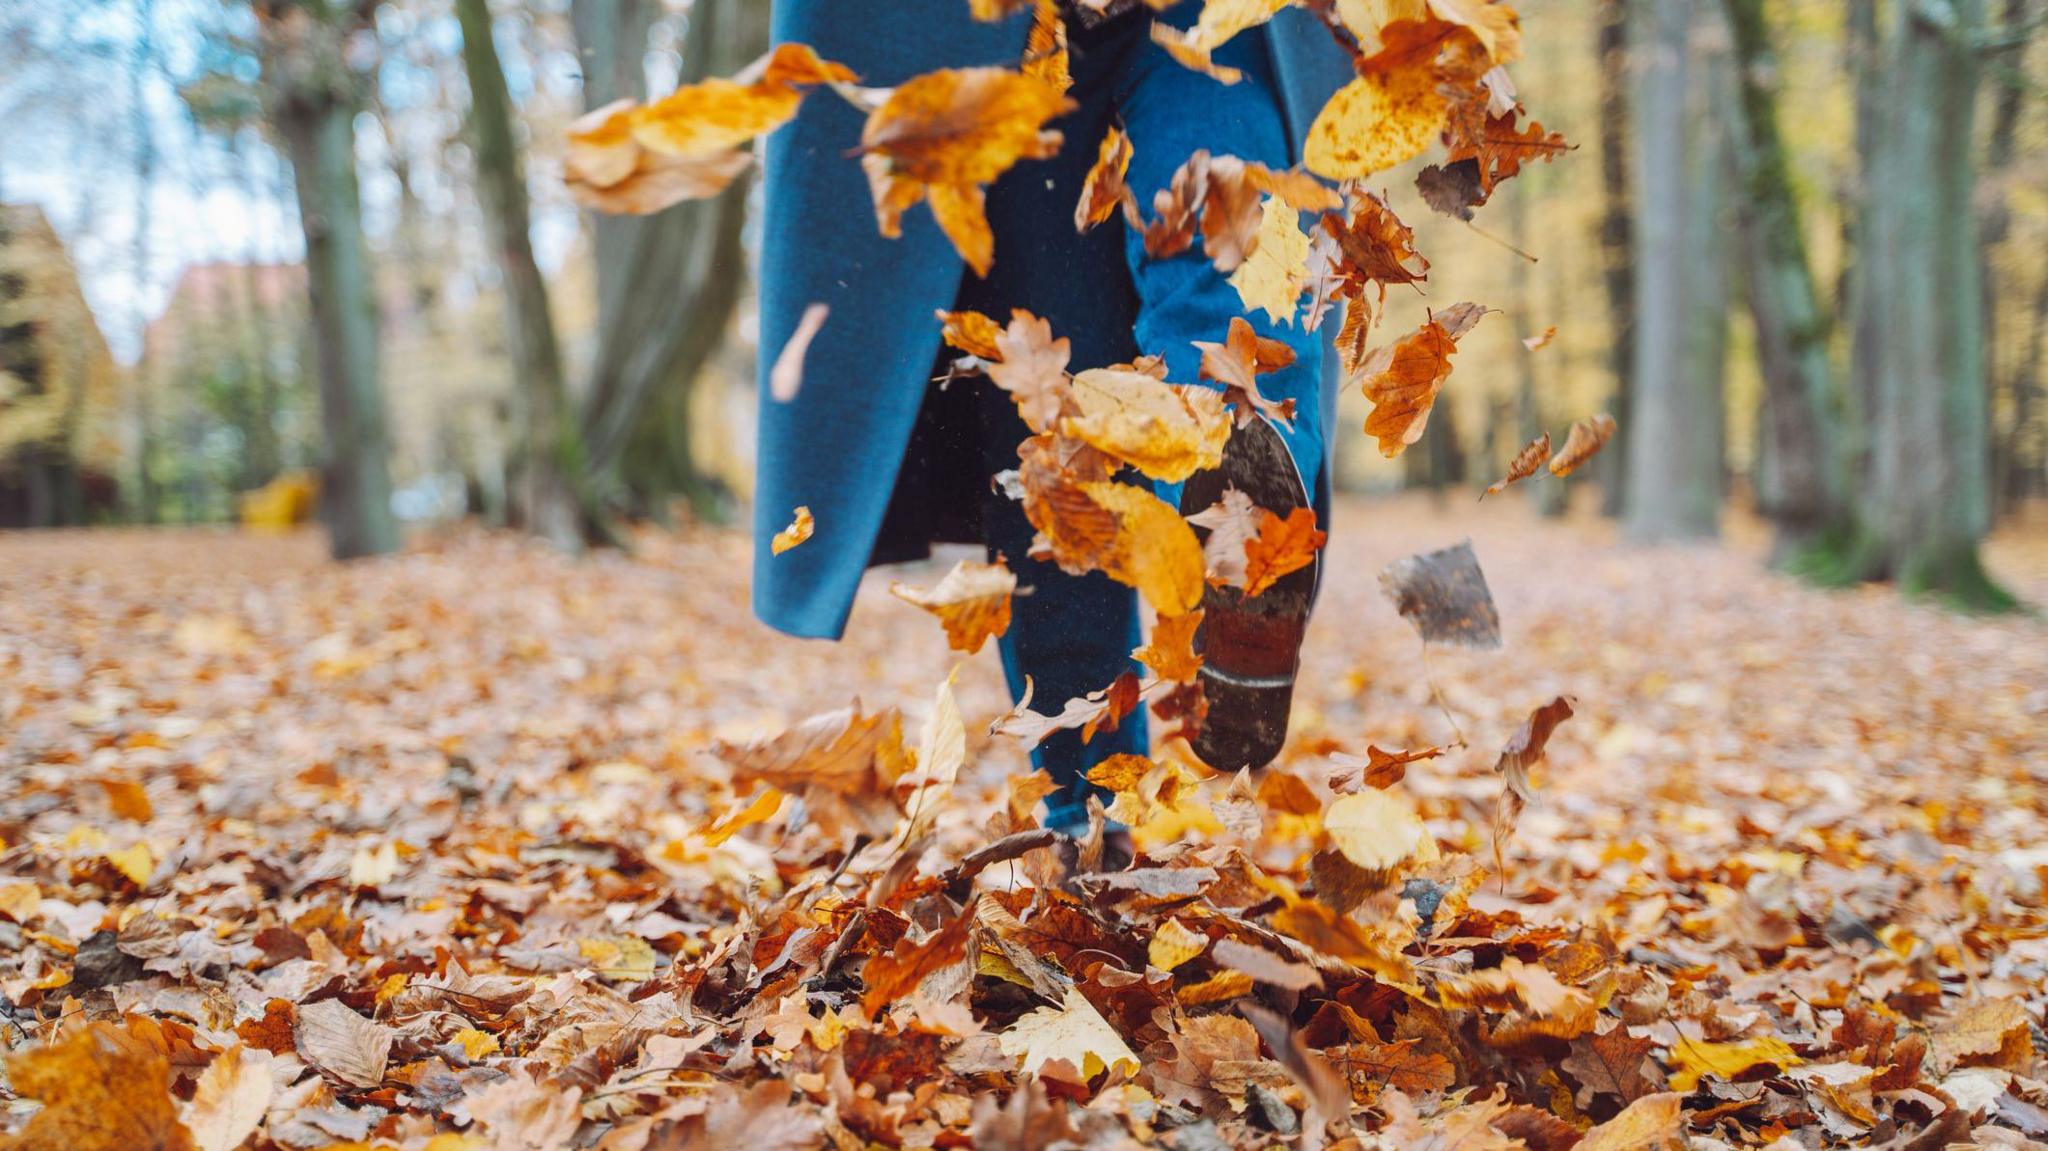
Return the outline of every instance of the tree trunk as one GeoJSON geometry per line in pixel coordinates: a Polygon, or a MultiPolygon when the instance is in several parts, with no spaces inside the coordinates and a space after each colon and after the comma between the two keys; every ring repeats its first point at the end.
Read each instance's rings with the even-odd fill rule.
{"type": "MultiPolygon", "coordinates": [[[[680,204],[650,218],[598,217],[595,224],[599,297],[599,339],[583,413],[585,465],[595,491],[604,502],[658,515],[669,496],[684,494],[701,515],[714,510],[711,488],[693,467],[689,449],[688,390],[721,341],[745,285],[745,255],[741,232],[746,213],[747,184],[741,180],[712,200],[680,204]]],[[[584,68],[587,108],[642,95],[641,63],[654,0],[573,0],[572,15],[584,68]]],[[[736,71],[768,48],[767,7],[751,0],[700,0],[693,6],[680,77],[686,83],[736,71]]]]}
{"type": "Polygon", "coordinates": [[[358,15],[334,8],[327,0],[266,0],[258,9],[269,116],[291,157],[305,247],[305,259],[326,436],[321,505],[336,559],[388,553],[398,546],[398,533],[391,509],[387,438],[379,376],[378,319],[372,271],[363,232],[354,151],[355,80],[345,63],[344,44],[358,15]]]}
{"type": "Polygon", "coordinates": [[[545,283],[535,261],[530,240],[530,212],[524,174],[513,133],[513,108],[495,45],[487,0],[456,0],[471,99],[469,126],[474,145],[478,188],[487,223],[497,240],[512,365],[524,411],[523,511],[528,529],[567,550],[579,549],[583,540],[580,508],[572,486],[580,476],[580,440],[569,406],[545,283]]]}
{"type": "Polygon", "coordinates": [[[1687,263],[1687,219],[1698,196],[1689,188],[1687,106],[1693,68],[1689,59],[1691,0],[1652,0],[1647,9],[1650,25],[1641,39],[1634,107],[1634,233],[1639,255],[1635,289],[1635,330],[1631,436],[1626,446],[1628,495],[1623,518],[1628,535],[1641,541],[1712,537],[1717,532],[1720,474],[1718,388],[1698,378],[1694,301],[1700,287],[1687,263]]]}
{"type": "MultiPolygon", "coordinates": [[[[2022,67],[2028,38],[2017,37],[1995,67],[1995,97],[1984,174],[1993,185],[1993,194],[1981,197],[1980,264],[1986,344],[1994,389],[1999,385],[1997,365],[2008,362],[2015,366],[2004,382],[2011,396],[2016,417],[2002,434],[1995,437],[1992,446],[1993,516],[2009,510],[2019,498],[2011,477],[2024,474],[2018,459],[2028,427],[2026,420],[2029,398],[2024,391],[2026,365],[2018,348],[2005,348],[2005,341],[2030,341],[2036,333],[2011,331],[1998,322],[2001,288],[1991,255],[2009,236],[2012,213],[2009,188],[2004,186],[2017,152],[2017,129],[2027,87],[2022,67]]],[[[1999,26],[2009,33],[2030,26],[2037,0],[2004,0],[1999,26]]]]}
{"type": "MultiPolygon", "coordinates": [[[[1884,286],[1871,280],[1864,238],[1871,226],[1872,165],[1882,143],[1876,138],[1882,127],[1883,66],[1877,20],[1877,0],[1848,0],[1845,52],[1854,95],[1854,145],[1860,162],[1855,186],[1848,190],[1842,228],[1843,262],[1838,283],[1837,309],[1850,325],[1849,384],[1845,398],[1849,411],[1839,448],[1845,470],[1843,486],[1847,491],[1861,490],[1870,480],[1870,440],[1877,404],[1873,322],[1884,286]]],[[[1855,500],[1845,494],[1853,516],[1855,500]]]]}
{"type": "Polygon", "coordinates": [[[1603,209],[1599,234],[1611,326],[1610,361],[1614,387],[1608,410],[1617,418],[1617,428],[1605,451],[1596,457],[1593,470],[1602,485],[1601,506],[1603,514],[1618,518],[1626,505],[1626,446],[1633,436],[1630,379],[1634,369],[1635,262],[1629,168],[1629,62],[1630,58],[1629,11],[1634,0],[1599,0],[1598,60],[1600,167],[1603,192],[1603,209]]]}
{"type": "Polygon", "coordinates": [[[1861,543],[1851,560],[1855,575],[1893,579],[1909,592],[1933,592],[1971,609],[2001,609],[2013,602],[1982,570],[1976,547],[1989,527],[1988,425],[1973,156],[1974,107],[1980,71],[1975,40],[1983,27],[1983,0],[1951,0],[1940,23],[1921,6],[1898,5],[1888,35],[1881,128],[1873,134],[1864,169],[1870,214],[1864,233],[1865,271],[1860,278],[1871,338],[1866,369],[1875,385],[1870,478],[1863,506],[1861,543]]]}
{"type": "MultiPolygon", "coordinates": [[[[154,0],[136,0],[137,42],[129,79],[129,94],[136,144],[136,194],[133,260],[137,285],[149,283],[151,276],[151,247],[157,149],[145,91],[147,73],[154,65],[154,0]]],[[[139,369],[130,373],[132,436],[134,443],[135,487],[131,500],[133,518],[143,523],[158,523],[161,517],[161,493],[152,467],[156,434],[152,400],[147,378],[139,369]]]]}
{"type": "Polygon", "coordinates": [[[1838,418],[1833,405],[1827,331],[1806,251],[1789,159],[1778,122],[1777,70],[1763,0],[1725,0],[1735,58],[1737,97],[1730,105],[1730,154],[1738,194],[1735,199],[1746,293],[1754,323],[1764,388],[1757,487],[1758,508],[1776,527],[1774,558],[1782,562],[1845,530],[1841,467],[1828,431],[1838,418]]]}

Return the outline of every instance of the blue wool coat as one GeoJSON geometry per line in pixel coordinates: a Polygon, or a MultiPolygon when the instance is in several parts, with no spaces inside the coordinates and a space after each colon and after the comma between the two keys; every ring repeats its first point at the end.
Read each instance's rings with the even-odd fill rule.
{"type": "MultiPolygon", "coordinates": [[[[769,138],[765,155],[765,216],[760,270],[761,375],[757,484],[754,498],[753,608],[760,619],[786,634],[836,639],[843,632],[863,570],[875,559],[888,503],[923,403],[941,341],[933,312],[954,306],[964,275],[973,275],[920,204],[903,217],[902,237],[880,237],[875,225],[869,188],[855,157],[863,117],[843,100],[822,92],[806,100],[798,117],[769,138]],[[768,394],[767,372],[809,304],[824,303],[830,316],[809,348],[799,395],[790,403],[775,402],[768,394]],[[813,539],[779,556],[771,555],[767,542],[802,504],[816,517],[813,539]]],[[[864,85],[890,86],[939,67],[1016,65],[1024,49],[1029,13],[996,23],[974,21],[966,0],[776,0],[772,36],[813,46],[822,56],[855,69],[864,85]]],[[[1286,9],[1267,26],[1241,35],[1228,50],[1262,52],[1267,66],[1248,75],[1245,84],[1271,84],[1289,136],[1290,163],[1318,109],[1351,74],[1348,60],[1310,15],[1286,9]]],[[[1224,332],[1176,333],[1170,347],[1145,348],[1166,356],[1175,382],[1193,382],[1193,352],[1180,336],[1221,340],[1224,332]]],[[[1186,2],[1169,17],[1186,25],[1197,5],[1186,2]]],[[[1146,205],[1151,193],[1133,169],[1133,187],[1146,205]]],[[[1078,339],[1090,336],[1069,326],[1054,333],[1078,339]]],[[[1308,423],[1318,430],[1328,424],[1320,411],[1308,423]]]]}

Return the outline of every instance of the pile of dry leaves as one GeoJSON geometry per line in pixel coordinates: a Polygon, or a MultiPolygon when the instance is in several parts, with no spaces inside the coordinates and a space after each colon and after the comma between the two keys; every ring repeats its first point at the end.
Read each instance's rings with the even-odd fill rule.
{"type": "Polygon", "coordinates": [[[1373,570],[1450,532],[1470,531],[1498,584],[1507,654],[1437,650],[1429,686],[1414,634],[1367,581],[1333,581],[1308,655],[1295,742],[1263,777],[1212,777],[1175,748],[1103,767],[1142,853],[1130,871],[1093,871],[1094,849],[1037,831],[1015,741],[985,733],[1006,704],[988,654],[948,673],[942,629],[871,586],[845,648],[769,640],[737,613],[743,540],[699,531],[577,565],[513,540],[462,534],[370,566],[322,566],[314,541],[112,536],[5,541],[1,637],[0,972],[14,1147],[261,1148],[1384,1147],[2028,1146],[2045,1135],[2039,1032],[2048,949],[2041,828],[2048,650],[2042,623],[1960,621],[1871,592],[1829,597],[1760,576],[1751,558],[1719,551],[1628,552],[1491,502],[1453,522],[1421,506],[1348,505],[1330,547],[1346,570],[1373,570]],[[1538,702],[1576,696],[1535,775],[1537,801],[1493,863],[1501,752],[1538,702]],[[1383,749],[1455,744],[1457,722],[1471,746],[1411,762],[1383,749]]]}

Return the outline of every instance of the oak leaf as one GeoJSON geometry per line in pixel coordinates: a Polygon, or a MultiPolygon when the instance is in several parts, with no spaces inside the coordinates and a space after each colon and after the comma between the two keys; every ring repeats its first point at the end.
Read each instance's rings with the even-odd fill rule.
{"type": "Polygon", "coordinates": [[[1391,459],[1422,437],[1434,402],[1451,369],[1450,357],[1457,350],[1457,341],[1479,320],[1485,310],[1477,304],[1459,303],[1432,315],[1417,331],[1372,354],[1360,367],[1363,391],[1374,406],[1365,423],[1365,433],[1376,438],[1382,455],[1391,459]]]}
{"type": "Polygon", "coordinates": [[[890,588],[892,594],[935,615],[945,627],[949,648],[971,654],[978,652],[989,638],[1003,636],[1009,628],[1012,596],[1018,581],[999,556],[993,564],[962,559],[930,590],[892,581],[890,588]]]}
{"type": "Polygon", "coordinates": [[[1634,1037],[1625,1026],[1616,1026],[1607,1032],[1580,1037],[1572,1040],[1572,1051],[1561,1060],[1560,1067],[1576,1079],[1580,1086],[1576,1097],[1581,1110],[1590,1106],[1597,1095],[1605,1094],[1617,1097],[1626,1105],[1657,1090],[1659,1082],[1650,1059],[1656,1043],[1648,1037],[1634,1037]]]}
{"type": "Polygon", "coordinates": [[[1149,668],[1159,679],[1185,683],[1193,681],[1203,661],[1192,646],[1201,624],[1204,612],[1197,610],[1182,615],[1158,617],[1146,643],[1132,652],[1132,657],[1149,668]]]}
{"type": "Polygon", "coordinates": [[[1247,580],[1247,564],[1245,546],[1259,531],[1264,510],[1253,504],[1249,495],[1234,487],[1227,486],[1217,503],[1186,518],[1189,524],[1204,529],[1207,533],[1202,542],[1207,579],[1213,583],[1244,587],[1247,580]]]}
{"type": "Polygon", "coordinates": [[[1327,539],[1327,534],[1316,527],[1316,516],[1312,508],[1296,507],[1284,518],[1260,508],[1259,530],[1255,536],[1245,541],[1245,594],[1249,597],[1259,596],[1283,577],[1311,564],[1327,539]]]}
{"type": "Polygon", "coordinates": [[[1258,389],[1256,376],[1291,365],[1295,357],[1293,350],[1284,342],[1260,337],[1250,323],[1241,317],[1232,317],[1225,343],[1194,341],[1194,346],[1201,351],[1199,377],[1223,384],[1225,400],[1235,406],[1235,423],[1242,428],[1257,414],[1284,426],[1291,426],[1295,408],[1294,399],[1275,401],[1267,399],[1258,389]]]}
{"type": "Polygon", "coordinates": [[[1066,368],[1070,358],[1070,342],[1065,338],[1053,338],[1049,322],[1021,309],[1015,310],[1007,327],[992,340],[997,357],[985,368],[992,382],[1010,394],[1027,426],[1035,433],[1053,431],[1068,401],[1069,386],[1066,368]]]}

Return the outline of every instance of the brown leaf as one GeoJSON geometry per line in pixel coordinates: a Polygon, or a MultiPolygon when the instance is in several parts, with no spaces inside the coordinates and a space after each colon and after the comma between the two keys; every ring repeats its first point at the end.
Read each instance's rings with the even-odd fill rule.
{"type": "Polygon", "coordinates": [[[1034,77],[1002,68],[939,69],[913,78],[895,89],[868,117],[861,137],[862,165],[869,178],[881,234],[898,237],[902,212],[928,197],[938,224],[976,273],[985,277],[993,263],[993,235],[984,212],[982,188],[1022,159],[1051,157],[1059,150],[1061,134],[1042,125],[1075,106],[1058,89],[1034,77]]]}
{"type": "Polygon", "coordinates": [[[1218,965],[1245,973],[1257,981],[1296,991],[1322,987],[1322,977],[1312,966],[1282,958],[1267,950],[1226,937],[1215,941],[1209,950],[1212,957],[1218,965]]]}
{"type": "Polygon", "coordinates": [[[1256,413],[1283,425],[1291,426],[1295,405],[1292,399],[1277,402],[1266,399],[1257,389],[1256,376],[1291,364],[1295,358],[1292,349],[1283,342],[1259,337],[1249,322],[1241,317],[1232,317],[1225,344],[1194,341],[1201,353],[1200,377],[1224,385],[1226,401],[1235,405],[1235,417],[1238,427],[1246,426],[1256,413]]]}
{"type": "Polygon", "coordinates": [[[1327,539],[1327,533],[1317,529],[1315,512],[1309,507],[1293,508],[1285,519],[1261,508],[1258,534],[1244,543],[1246,576],[1245,593],[1248,597],[1259,596],[1283,577],[1312,563],[1327,539]]]}
{"type": "Polygon", "coordinates": [[[1613,435],[1617,426],[1614,416],[1602,413],[1573,424],[1564,447],[1549,461],[1549,470],[1553,475],[1562,477],[1569,474],[1601,450],[1613,435]]]}
{"type": "Polygon", "coordinates": [[[1505,490],[1509,486],[1536,473],[1551,455],[1549,435],[1547,431],[1526,445],[1511,461],[1506,475],[1500,480],[1486,488],[1480,498],[1505,490]]]}
{"type": "Polygon", "coordinates": [[[1356,790],[1359,785],[1385,790],[1405,778],[1407,764],[1437,758],[1445,749],[1433,746],[1415,750],[1389,752],[1369,744],[1365,758],[1334,752],[1329,758],[1333,764],[1346,769],[1362,769],[1361,778],[1354,780],[1347,776],[1333,776],[1330,782],[1332,788],[1340,793],[1356,790]]]}
{"type": "Polygon", "coordinates": [[[937,616],[945,628],[950,649],[976,654],[990,637],[1002,637],[1009,628],[1012,596],[1018,583],[1016,577],[998,556],[994,564],[961,560],[930,590],[894,582],[890,584],[891,593],[937,616]]]}
{"type": "Polygon", "coordinates": [[[1501,644],[1498,615],[1487,583],[1468,539],[1455,546],[1398,560],[1380,572],[1380,585],[1403,618],[1411,623],[1426,642],[1483,650],[1498,649],[1501,644]]]}
{"type": "Polygon", "coordinates": [[[298,1052],[305,1061],[343,1085],[370,1089],[382,1084],[394,1032],[363,1017],[338,1000],[323,1000],[299,1007],[295,1038],[298,1052]]]}
{"type": "Polygon", "coordinates": [[[1086,175],[1075,211],[1076,231],[1085,232],[1105,221],[1121,206],[1131,202],[1132,194],[1124,181],[1133,155],[1128,137],[1113,125],[1107,131],[1101,143],[1096,161],[1086,175]]]}
{"type": "Polygon", "coordinates": [[[1021,309],[1014,311],[1007,328],[993,340],[996,356],[986,369],[991,381],[1010,394],[1024,420],[1033,432],[1044,433],[1054,429],[1068,400],[1069,388],[1066,367],[1070,357],[1070,343],[1065,337],[1054,339],[1048,322],[1021,309]]]}
{"type": "Polygon", "coordinates": [[[887,953],[870,958],[862,970],[862,979],[866,987],[862,997],[862,1009],[871,1017],[878,1017],[892,1003],[908,995],[928,976],[944,968],[964,961],[972,928],[975,922],[975,905],[971,902],[938,931],[915,943],[903,938],[887,953]]]}
{"type": "Polygon", "coordinates": [[[1652,1039],[1632,1036],[1626,1027],[1617,1026],[1604,1033],[1578,1037],[1572,1041],[1572,1050],[1559,1065],[1579,1082],[1578,1098],[1581,1109],[1590,1106],[1595,1096],[1604,1094],[1617,1097],[1625,1104],[1632,1103],[1658,1089],[1662,1084],[1653,1074],[1648,1061],[1656,1045],[1652,1039]]]}
{"type": "Polygon", "coordinates": [[[1133,651],[1132,657],[1149,668],[1159,679],[1185,683],[1193,681],[1202,663],[1202,657],[1193,650],[1193,642],[1203,618],[1203,611],[1197,610],[1182,615],[1158,617],[1146,643],[1133,651]]]}
{"type": "Polygon", "coordinates": [[[1382,455],[1392,459],[1421,438],[1438,393],[1451,370],[1450,356],[1457,350],[1457,341],[1485,312],[1478,304],[1460,303],[1435,314],[1415,332],[1369,356],[1360,369],[1364,394],[1375,406],[1365,422],[1365,433],[1376,438],[1382,455]]]}
{"type": "Polygon", "coordinates": [[[1547,743],[1557,726],[1574,714],[1568,697],[1559,696],[1535,709],[1503,747],[1494,769],[1502,777],[1505,787],[1526,802],[1534,798],[1527,774],[1527,770],[1543,758],[1547,743]]]}

